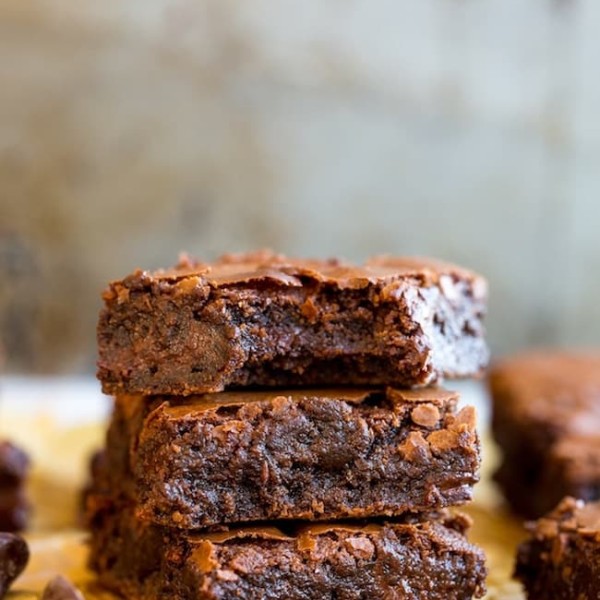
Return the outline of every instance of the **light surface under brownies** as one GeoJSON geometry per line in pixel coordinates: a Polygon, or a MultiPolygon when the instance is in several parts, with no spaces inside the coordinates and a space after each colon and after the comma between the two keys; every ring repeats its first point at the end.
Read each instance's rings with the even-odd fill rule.
{"type": "Polygon", "coordinates": [[[480,459],[474,411],[470,406],[456,411],[457,394],[437,388],[403,391],[390,388],[383,390],[334,389],[281,392],[232,392],[185,398],[119,396],[107,440],[106,479],[97,486],[114,493],[119,490],[137,504],[139,517],[170,528],[195,529],[219,524],[282,519],[323,519],[395,515],[411,511],[428,511],[470,501],[473,484],[478,480],[480,459]]]}
{"type": "Polygon", "coordinates": [[[482,319],[486,309],[487,291],[485,279],[458,267],[433,260],[385,257],[372,259],[360,267],[336,261],[300,261],[265,252],[247,255],[226,256],[209,265],[185,259],[173,270],[155,272],[137,271],[123,280],[112,283],[104,295],[105,305],[98,324],[99,374],[105,393],[184,394],[220,391],[229,386],[392,385],[407,387],[428,385],[444,377],[464,377],[478,375],[488,362],[488,352],[483,336],[482,319]]]}

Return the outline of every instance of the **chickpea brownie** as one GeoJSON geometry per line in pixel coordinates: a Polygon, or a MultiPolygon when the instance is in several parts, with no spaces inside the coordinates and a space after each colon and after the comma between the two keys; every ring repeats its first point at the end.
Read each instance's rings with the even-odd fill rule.
{"type": "Polygon", "coordinates": [[[515,511],[529,518],[537,518],[552,509],[565,495],[588,500],[600,499],[600,352],[575,353],[545,351],[527,354],[504,360],[493,366],[490,373],[490,385],[493,402],[492,430],[503,453],[503,460],[496,476],[507,499],[515,511]]]}
{"type": "Polygon", "coordinates": [[[467,541],[464,534],[470,523],[465,516],[444,514],[414,517],[403,522],[384,522],[365,525],[341,523],[311,524],[290,524],[285,530],[272,524],[210,533],[178,534],[136,520],[132,511],[100,502],[93,526],[96,533],[91,545],[91,565],[104,585],[127,598],[190,600],[217,600],[235,598],[250,600],[320,600],[324,598],[384,600],[391,598],[399,600],[463,600],[484,595],[486,570],[483,553],[467,541]]]}
{"type": "Polygon", "coordinates": [[[429,511],[469,501],[479,476],[480,446],[475,426],[475,410],[470,406],[457,411],[458,394],[437,388],[410,390],[337,389],[281,391],[227,392],[187,397],[118,397],[107,441],[106,474],[114,480],[97,488],[120,489],[138,505],[138,517],[165,526],[192,530],[218,524],[287,519],[315,520],[397,515],[410,511],[429,511]]]}
{"type": "Polygon", "coordinates": [[[372,259],[360,267],[338,261],[296,260],[266,252],[224,257],[209,265],[184,258],[174,269],[155,272],[137,271],[120,281],[113,282],[103,296],[105,304],[98,325],[99,364],[98,376],[106,393],[159,394],[183,395],[221,391],[227,387],[268,386],[365,385],[425,386],[446,377],[465,377],[478,375],[489,361],[482,323],[486,308],[487,288],[484,278],[461,268],[434,260],[384,257],[372,259]]]}

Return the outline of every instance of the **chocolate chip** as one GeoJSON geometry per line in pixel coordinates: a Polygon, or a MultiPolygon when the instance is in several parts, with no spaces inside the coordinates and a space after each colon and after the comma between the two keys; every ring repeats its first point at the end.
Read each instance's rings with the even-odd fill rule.
{"type": "Polygon", "coordinates": [[[14,581],[22,572],[28,563],[29,557],[29,550],[27,544],[23,538],[16,534],[10,533],[0,533],[0,598],[3,598],[14,581]]]}
{"type": "Polygon", "coordinates": [[[41,600],[84,600],[84,596],[82,594],[71,582],[61,575],[58,575],[48,583],[42,594],[41,600]]]}

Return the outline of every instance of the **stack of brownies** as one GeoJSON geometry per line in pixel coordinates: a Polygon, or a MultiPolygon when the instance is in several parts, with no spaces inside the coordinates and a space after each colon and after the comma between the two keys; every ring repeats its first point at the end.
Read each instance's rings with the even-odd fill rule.
{"type": "Polygon", "coordinates": [[[175,269],[152,273],[139,271],[109,287],[99,325],[99,375],[105,392],[115,395],[115,407],[104,455],[88,500],[88,516],[92,532],[91,563],[105,585],[127,597],[190,599],[359,599],[397,598],[464,599],[484,594],[484,554],[465,539],[468,519],[445,508],[469,502],[479,469],[479,444],[472,407],[457,409],[457,394],[432,386],[443,377],[465,377],[478,374],[488,361],[482,325],[487,284],[478,275],[451,265],[426,260],[377,258],[358,268],[335,261],[298,261],[267,253],[224,257],[209,266],[184,258],[175,269]]]}

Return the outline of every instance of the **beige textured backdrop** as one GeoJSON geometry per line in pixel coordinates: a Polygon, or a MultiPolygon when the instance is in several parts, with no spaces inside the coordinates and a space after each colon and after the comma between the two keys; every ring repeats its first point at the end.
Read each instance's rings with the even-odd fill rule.
{"type": "Polygon", "coordinates": [[[489,275],[493,297],[489,325],[491,343],[498,353],[538,343],[600,343],[600,245],[600,112],[600,4],[595,0],[378,0],[104,0],[100,2],[1,0],[0,11],[0,333],[7,347],[8,370],[77,371],[93,369],[95,320],[103,283],[138,266],[153,267],[173,262],[181,248],[203,257],[264,245],[299,255],[341,255],[355,260],[379,252],[432,254],[467,264],[489,275]]]}

